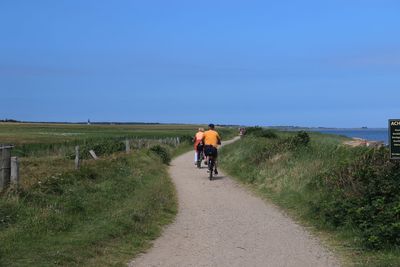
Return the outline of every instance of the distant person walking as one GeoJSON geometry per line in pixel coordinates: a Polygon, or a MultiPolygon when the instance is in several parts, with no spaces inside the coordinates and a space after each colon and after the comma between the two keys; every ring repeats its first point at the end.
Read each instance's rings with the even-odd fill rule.
{"type": "MultiPolygon", "coordinates": [[[[199,149],[202,149],[202,144],[204,136],[204,128],[199,128],[197,133],[195,135],[193,139],[194,143],[194,149],[195,153],[194,160],[194,164],[197,165],[198,155],[199,149]]],[[[200,152],[202,152],[201,150],[200,152]]]]}
{"type": "Polygon", "coordinates": [[[239,135],[241,139],[245,134],[246,132],[246,129],[244,128],[239,128],[239,135]]]}

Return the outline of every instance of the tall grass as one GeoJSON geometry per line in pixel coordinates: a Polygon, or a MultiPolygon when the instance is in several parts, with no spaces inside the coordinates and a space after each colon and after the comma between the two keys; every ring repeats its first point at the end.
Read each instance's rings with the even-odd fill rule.
{"type": "MultiPolygon", "coordinates": [[[[62,147],[62,152],[59,150],[45,150],[48,148],[48,144],[44,144],[43,147],[38,144],[31,144],[34,146],[38,146],[40,150],[27,151],[20,159],[20,175],[22,183],[22,187],[26,189],[42,178],[51,175],[56,175],[74,169],[74,161],[75,155],[74,146],[67,145],[62,147]]],[[[81,163],[83,166],[91,163],[91,157],[89,153],[89,150],[93,149],[100,158],[106,158],[115,153],[120,153],[125,151],[125,144],[119,139],[105,139],[95,139],[80,145],[80,157],[82,161],[81,163]]],[[[150,140],[146,140],[146,143],[139,143],[139,141],[131,142],[131,147],[133,151],[138,151],[144,149],[156,147],[160,147],[168,152],[169,154],[174,155],[180,151],[188,151],[190,148],[190,143],[187,139],[181,138],[182,142],[178,145],[160,143],[158,139],[150,140]]],[[[14,152],[14,154],[18,154],[18,148],[14,152]]]]}
{"type": "Polygon", "coordinates": [[[352,148],[342,145],[343,138],[330,135],[323,135],[311,132],[308,143],[304,134],[292,133],[277,133],[278,138],[269,136],[254,135],[222,149],[221,164],[228,172],[242,181],[251,185],[264,195],[302,220],[331,233],[345,246],[349,246],[354,250],[346,255],[354,263],[363,266],[396,266],[400,260],[399,244],[400,245],[399,211],[400,199],[400,164],[389,162],[387,148],[373,149],[362,147],[352,148]],[[356,258],[353,253],[358,253],[356,258]]]}
{"type": "Polygon", "coordinates": [[[158,156],[146,150],[127,156],[116,156],[94,162],[78,171],[72,171],[42,179],[27,190],[7,193],[0,198],[0,266],[52,266],[56,265],[67,266],[75,265],[94,266],[122,266],[149,245],[148,241],[158,236],[162,225],[171,221],[176,213],[176,200],[173,186],[168,177],[166,167],[158,156]]]}
{"type": "Polygon", "coordinates": [[[188,134],[171,138],[159,136],[158,138],[154,137],[141,138],[135,137],[127,138],[129,137],[101,137],[85,139],[80,139],[69,141],[65,141],[58,143],[29,143],[16,145],[12,152],[13,156],[26,157],[45,157],[58,156],[72,158],[74,157],[75,150],[75,146],[80,145],[81,156],[85,158],[90,158],[89,150],[94,150],[99,155],[109,155],[116,152],[125,150],[125,140],[128,140],[133,149],[139,149],[145,146],[150,146],[159,143],[167,144],[171,146],[176,146],[174,141],[177,137],[182,142],[188,142],[191,138],[188,134]]]}

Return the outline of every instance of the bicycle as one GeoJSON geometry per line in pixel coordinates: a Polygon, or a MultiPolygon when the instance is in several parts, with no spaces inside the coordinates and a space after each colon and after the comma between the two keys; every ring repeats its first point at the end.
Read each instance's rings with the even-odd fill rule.
{"type": "Polygon", "coordinates": [[[215,163],[217,152],[217,148],[216,148],[212,146],[206,146],[205,149],[206,156],[208,156],[207,164],[208,166],[209,178],[210,182],[213,178],[213,173],[217,174],[215,167],[216,164],[215,163]]]}
{"type": "Polygon", "coordinates": [[[199,144],[197,147],[197,168],[201,169],[201,163],[204,159],[204,148],[202,144],[199,144]]]}
{"type": "Polygon", "coordinates": [[[215,160],[213,156],[209,156],[208,159],[208,164],[209,178],[210,182],[213,178],[215,164],[215,160]]]}

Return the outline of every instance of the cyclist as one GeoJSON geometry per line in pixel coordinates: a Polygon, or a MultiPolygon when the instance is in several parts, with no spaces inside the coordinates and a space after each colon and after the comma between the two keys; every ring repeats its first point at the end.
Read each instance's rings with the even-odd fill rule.
{"type": "Polygon", "coordinates": [[[217,176],[218,173],[217,168],[217,162],[218,152],[217,148],[221,143],[221,139],[219,134],[216,130],[215,132],[215,128],[214,124],[209,124],[209,130],[205,132],[204,133],[203,141],[204,143],[204,150],[207,157],[207,162],[208,160],[208,156],[212,156],[214,158],[215,162],[215,168],[214,172],[217,176]]]}
{"type": "Polygon", "coordinates": [[[203,152],[198,150],[203,150],[202,145],[203,140],[204,136],[204,128],[199,128],[197,133],[195,135],[193,139],[194,143],[195,156],[194,159],[194,164],[197,165],[198,155],[199,157],[199,152],[203,152]]]}

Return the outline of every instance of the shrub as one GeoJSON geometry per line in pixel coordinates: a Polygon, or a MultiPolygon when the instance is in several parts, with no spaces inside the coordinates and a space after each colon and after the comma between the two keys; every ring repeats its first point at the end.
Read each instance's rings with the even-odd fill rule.
{"type": "Polygon", "coordinates": [[[125,146],[122,141],[113,139],[105,139],[103,140],[97,140],[95,141],[91,140],[87,141],[84,145],[81,146],[81,153],[83,158],[90,158],[89,150],[94,150],[97,156],[106,155],[108,155],[119,151],[123,151],[125,148],[125,146]]]}
{"type": "Polygon", "coordinates": [[[253,127],[246,128],[246,135],[250,135],[256,137],[261,137],[273,139],[278,138],[278,137],[275,130],[270,129],[265,129],[261,127],[257,126],[253,127]]]}
{"type": "Polygon", "coordinates": [[[271,159],[278,154],[289,152],[300,152],[299,148],[306,147],[310,141],[310,139],[307,133],[305,133],[305,137],[303,133],[297,133],[296,135],[285,138],[272,137],[276,135],[274,131],[268,130],[264,130],[261,132],[256,131],[256,134],[252,133],[252,136],[256,135],[257,136],[254,141],[246,139],[250,141],[245,144],[249,146],[249,154],[247,159],[252,163],[257,165],[262,164],[266,160],[271,159]],[[272,133],[271,137],[267,137],[269,132],[272,133]]]}
{"type": "Polygon", "coordinates": [[[381,149],[372,149],[365,152],[351,163],[344,164],[322,175],[322,179],[325,181],[330,197],[321,202],[312,204],[314,212],[321,216],[327,224],[337,227],[347,224],[351,224],[354,227],[359,230],[362,242],[366,247],[379,249],[393,245],[400,246],[400,164],[397,162],[391,162],[388,158],[389,153],[385,147],[381,149]]]}
{"type": "Polygon", "coordinates": [[[263,144],[263,148],[262,159],[267,159],[272,157],[277,154],[289,151],[293,151],[299,148],[307,147],[310,141],[309,135],[305,132],[298,132],[296,135],[285,138],[277,138],[275,132],[271,130],[271,137],[268,137],[268,130],[264,130],[263,133],[260,133],[259,137],[264,137],[272,139],[265,144],[263,144]],[[276,137],[272,137],[275,135],[276,137]]]}
{"type": "Polygon", "coordinates": [[[159,156],[163,163],[168,165],[171,161],[171,155],[167,148],[164,147],[160,145],[156,145],[152,147],[151,146],[150,151],[154,152],[157,156],[159,156]]]}
{"type": "Polygon", "coordinates": [[[290,142],[293,147],[306,146],[309,144],[310,140],[310,138],[307,132],[303,131],[298,131],[296,135],[290,138],[290,142]]]}
{"type": "Polygon", "coordinates": [[[184,136],[180,136],[180,140],[183,144],[183,142],[189,143],[192,143],[193,137],[189,135],[182,135],[184,136]]]}
{"type": "Polygon", "coordinates": [[[255,135],[259,132],[262,131],[263,128],[262,128],[258,126],[253,126],[255,127],[250,127],[246,128],[246,134],[251,135],[255,135]]]}

